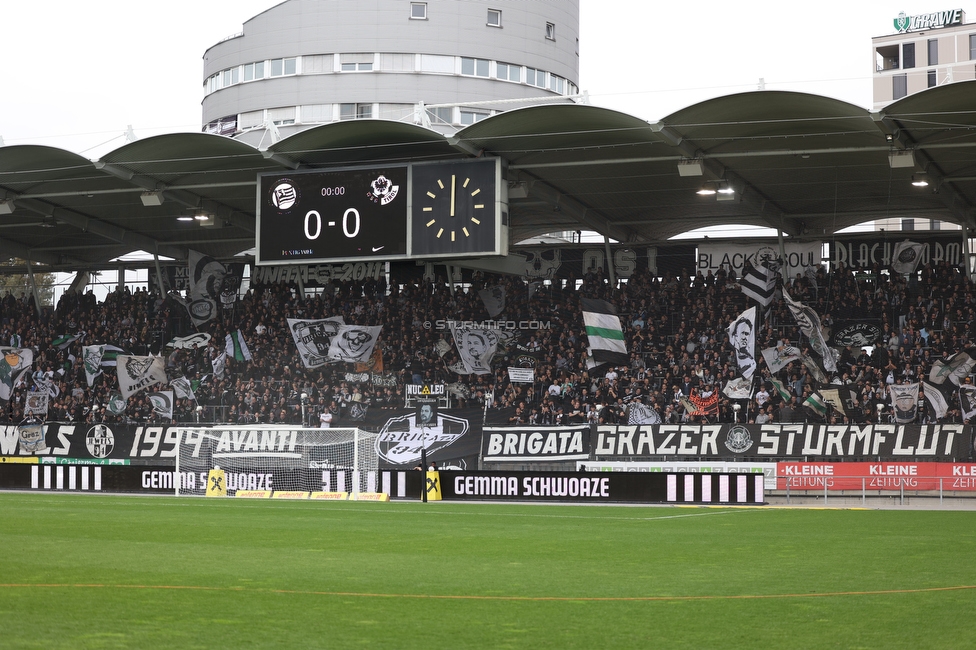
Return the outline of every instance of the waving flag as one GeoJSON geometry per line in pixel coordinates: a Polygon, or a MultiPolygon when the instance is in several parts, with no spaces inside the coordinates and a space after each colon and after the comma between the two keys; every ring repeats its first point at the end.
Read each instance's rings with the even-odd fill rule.
{"type": "Polygon", "coordinates": [[[773,299],[779,275],[779,267],[782,265],[775,261],[766,260],[758,267],[751,267],[746,270],[740,281],[740,287],[743,293],[765,307],[769,306],[773,299]]]}
{"type": "Polygon", "coordinates": [[[117,359],[117,374],[119,387],[122,397],[126,399],[133,394],[157,384],[165,384],[167,380],[164,364],[162,357],[142,356],[132,356],[120,355],[117,359]]]}
{"type": "Polygon", "coordinates": [[[593,358],[597,365],[606,363],[615,364],[626,364],[629,360],[626,349],[623,331],[619,319],[613,306],[606,301],[595,299],[581,298],[584,324],[593,358]]]}
{"type": "Polygon", "coordinates": [[[225,347],[227,355],[235,360],[240,362],[247,361],[251,361],[252,357],[240,329],[226,335],[225,340],[225,347]]]}
{"type": "Polygon", "coordinates": [[[917,268],[921,261],[924,248],[923,244],[906,240],[896,244],[892,253],[891,262],[891,267],[896,273],[907,274],[913,273],[917,268]]]}

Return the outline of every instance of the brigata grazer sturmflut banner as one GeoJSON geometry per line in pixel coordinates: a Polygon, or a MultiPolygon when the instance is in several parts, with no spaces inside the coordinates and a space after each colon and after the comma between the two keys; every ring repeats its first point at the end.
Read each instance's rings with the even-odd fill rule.
{"type": "Polygon", "coordinates": [[[848,458],[857,459],[869,457],[915,459],[951,459],[964,460],[973,458],[973,427],[961,424],[921,425],[870,424],[862,425],[776,424],[758,425],[687,425],[597,426],[592,451],[594,458],[608,460],[648,456],[662,456],[716,458],[848,458]]]}

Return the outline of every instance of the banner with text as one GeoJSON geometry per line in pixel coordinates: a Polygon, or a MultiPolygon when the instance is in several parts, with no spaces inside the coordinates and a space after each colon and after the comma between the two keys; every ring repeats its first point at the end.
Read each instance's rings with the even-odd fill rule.
{"type": "MultiPolygon", "coordinates": [[[[848,270],[869,270],[876,265],[882,268],[890,266],[892,254],[897,243],[905,238],[895,239],[890,236],[886,238],[878,236],[872,237],[842,238],[829,243],[829,256],[831,268],[837,268],[841,262],[848,270]]],[[[920,266],[930,263],[935,264],[944,260],[949,266],[959,266],[963,264],[962,235],[929,237],[915,231],[911,233],[913,240],[923,244],[920,266]]]]}
{"type": "MultiPolygon", "coordinates": [[[[774,260],[781,257],[779,243],[759,240],[754,243],[744,244],[723,241],[721,242],[708,241],[698,245],[696,271],[706,275],[710,271],[714,274],[721,268],[734,270],[737,277],[741,278],[744,264],[748,260],[752,266],[758,268],[764,260],[774,260]]],[[[784,279],[789,280],[799,274],[803,276],[808,268],[815,272],[822,264],[823,250],[823,241],[813,242],[791,242],[784,245],[785,256],[783,269],[784,279]]]]}
{"type": "Polygon", "coordinates": [[[883,491],[920,490],[939,491],[976,491],[976,464],[925,462],[913,463],[903,462],[885,463],[851,462],[828,463],[818,462],[806,462],[798,463],[782,462],[777,464],[777,489],[804,490],[856,490],[883,491]]]}
{"type": "Polygon", "coordinates": [[[585,460],[589,458],[590,442],[590,425],[572,427],[497,428],[485,428],[483,438],[482,455],[484,462],[511,461],[546,461],[585,460]]]}

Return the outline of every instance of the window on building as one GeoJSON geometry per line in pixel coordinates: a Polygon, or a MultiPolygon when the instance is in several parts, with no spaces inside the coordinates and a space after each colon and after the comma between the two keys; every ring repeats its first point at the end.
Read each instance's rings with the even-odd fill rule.
{"type": "Polygon", "coordinates": [[[501,10],[489,9],[487,11],[487,22],[488,26],[501,27],[502,25],[501,20],[502,14],[501,10]]]}
{"type": "Polygon", "coordinates": [[[414,71],[416,55],[411,53],[381,53],[380,58],[380,69],[384,71],[405,71],[410,72],[414,71]]]}
{"type": "Polygon", "coordinates": [[[971,34],[969,38],[970,58],[971,60],[976,59],[976,34],[971,34]]]}
{"type": "Polygon", "coordinates": [[[928,65],[936,65],[939,63],[938,50],[938,39],[929,39],[927,43],[928,51],[928,65]]]}
{"type": "Polygon", "coordinates": [[[268,120],[277,125],[289,125],[295,123],[296,115],[296,107],[292,106],[292,107],[268,109],[267,114],[268,120]]]}
{"type": "Polygon", "coordinates": [[[461,109],[460,114],[460,123],[463,125],[470,125],[480,121],[488,117],[488,113],[481,112],[461,109]]]}
{"type": "Polygon", "coordinates": [[[232,68],[222,71],[222,81],[221,86],[224,87],[239,83],[240,79],[239,77],[240,71],[239,67],[232,68]]]}
{"type": "Polygon", "coordinates": [[[937,86],[937,74],[936,70],[932,69],[927,71],[927,86],[930,88],[937,86]]]}
{"type": "Polygon", "coordinates": [[[411,2],[410,9],[410,19],[417,20],[427,20],[427,3],[423,2],[411,2]]]}
{"type": "Polygon", "coordinates": [[[370,102],[369,104],[358,104],[357,106],[356,113],[357,119],[367,119],[372,118],[373,114],[373,106],[370,102]]]}
{"type": "Polygon", "coordinates": [[[498,62],[496,65],[496,77],[501,80],[517,82],[521,82],[521,66],[498,62]]]}
{"type": "Polygon", "coordinates": [[[327,123],[333,121],[333,105],[330,103],[326,104],[301,105],[301,117],[302,123],[308,124],[315,123],[327,123]]]}
{"type": "Polygon", "coordinates": [[[344,103],[340,105],[339,120],[364,119],[372,118],[372,109],[373,107],[371,103],[353,104],[355,103],[344,103]]]}
{"type": "Polygon", "coordinates": [[[432,124],[437,125],[453,124],[454,120],[454,109],[450,107],[427,108],[429,118],[432,124]]]}
{"type": "Polygon", "coordinates": [[[484,77],[489,77],[489,60],[468,58],[462,57],[461,62],[461,74],[466,75],[484,77]]]}
{"type": "Polygon", "coordinates": [[[900,49],[898,45],[890,45],[876,48],[876,71],[899,69],[899,51],[900,49]]]}
{"type": "Polygon", "coordinates": [[[330,54],[326,55],[307,55],[302,58],[302,68],[303,74],[321,74],[333,72],[333,55],[330,54]]]}
{"type": "Polygon", "coordinates": [[[378,118],[396,121],[408,121],[412,122],[415,114],[415,108],[413,104],[384,104],[380,103],[378,109],[379,113],[378,118]]]}
{"type": "Polygon", "coordinates": [[[344,72],[367,71],[372,71],[372,63],[341,63],[341,70],[344,72]]]}
{"type": "Polygon", "coordinates": [[[427,72],[455,74],[455,58],[452,56],[436,55],[423,54],[421,57],[421,71],[427,72]]]}
{"type": "Polygon", "coordinates": [[[244,65],[244,81],[247,82],[262,79],[265,77],[265,61],[260,61],[258,62],[249,63],[244,65]]]}
{"type": "Polygon", "coordinates": [[[907,75],[903,74],[899,74],[892,77],[892,95],[893,101],[907,96],[907,75]]]}
{"type": "Polygon", "coordinates": [[[902,46],[902,69],[908,69],[915,67],[915,43],[904,43],[902,46]]]}
{"type": "Polygon", "coordinates": [[[260,126],[264,124],[265,118],[263,110],[259,110],[242,113],[239,116],[239,128],[243,130],[260,126]]]}
{"type": "Polygon", "coordinates": [[[341,71],[345,72],[366,71],[370,71],[373,69],[374,53],[347,53],[340,56],[341,71]]]}
{"type": "Polygon", "coordinates": [[[549,89],[560,94],[563,94],[565,90],[565,80],[557,75],[550,75],[549,80],[549,89]]]}
{"type": "Polygon", "coordinates": [[[543,88],[547,88],[546,81],[546,72],[532,68],[526,68],[526,84],[543,88]]]}
{"type": "Polygon", "coordinates": [[[545,35],[547,39],[551,40],[555,40],[555,24],[547,21],[545,29],[545,35]]]}
{"type": "Polygon", "coordinates": [[[930,220],[930,230],[937,231],[937,230],[941,230],[941,222],[940,220],[936,220],[932,219],[934,220],[930,220]]]}
{"type": "Polygon", "coordinates": [[[293,57],[289,58],[279,59],[272,59],[270,62],[270,77],[293,75],[297,73],[297,59],[293,57]]]}
{"type": "Polygon", "coordinates": [[[911,231],[915,230],[914,219],[911,218],[907,219],[901,219],[901,231],[911,231]]]}

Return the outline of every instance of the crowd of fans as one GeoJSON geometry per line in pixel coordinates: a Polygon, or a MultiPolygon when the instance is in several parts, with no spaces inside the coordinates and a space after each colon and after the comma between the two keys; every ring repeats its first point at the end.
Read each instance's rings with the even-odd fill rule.
{"type": "MultiPolygon", "coordinates": [[[[124,412],[113,414],[110,403],[118,388],[114,368],[107,368],[89,387],[83,364],[83,345],[111,344],[133,354],[163,355],[169,378],[187,377],[195,388],[194,399],[176,399],[173,420],[242,423],[349,424],[354,402],[369,411],[404,408],[404,385],[411,383],[447,384],[456,408],[484,408],[488,424],[627,423],[630,406],[639,403],[657,413],[664,422],[700,421],[727,422],[879,421],[890,413],[888,384],[915,382],[927,376],[933,362],[966,348],[976,329],[976,287],[961,270],[942,263],[925,266],[909,278],[878,267],[858,275],[840,266],[784,281],[788,292],[818,312],[827,335],[842,322],[874,323],[883,333],[881,340],[866,348],[843,347],[834,381],[854,389],[856,407],[846,415],[832,409],[824,416],[801,406],[818,386],[806,366],[796,360],[777,375],[790,392],[786,399],[774,389],[768,367],[760,360],[752,399],[738,401],[738,411],[720,391],[739,371],[726,329],[751,304],[730,272],[652,276],[644,270],[613,287],[601,269],[539,287],[515,276],[476,275],[471,283],[452,287],[445,281],[403,285],[395,281],[336,282],[303,296],[295,285],[253,285],[208,323],[194,329],[181,303],[149,289],[117,290],[100,303],[91,292],[63,294],[56,307],[37,309],[31,297],[6,295],[1,299],[0,346],[32,348],[35,360],[0,413],[5,422],[21,422],[27,392],[41,389],[34,376],[56,387],[47,414],[48,421],[103,422],[164,422],[143,391],[129,398],[124,412]],[[381,325],[382,366],[361,374],[350,364],[333,364],[307,370],[303,365],[285,319],[316,319],[342,315],[348,324],[381,325]],[[489,317],[478,290],[500,286],[505,290],[505,310],[493,320],[533,324],[525,329],[504,330],[489,375],[457,374],[459,359],[446,321],[486,321],[489,317]],[[579,297],[601,298],[614,304],[620,316],[630,360],[626,366],[589,368],[579,297]],[[253,357],[249,362],[228,361],[223,377],[215,376],[212,362],[224,348],[225,334],[240,329],[253,357]],[[721,397],[717,415],[694,415],[683,398],[706,398],[717,391],[721,397]],[[210,343],[193,350],[168,347],[173,338],[196,331],[210,333],[210,343]],[[534,383],[510,383],[509,366],[534,367],[534,383]],[[55,344],[59,336],[85,334],[68,344],[55,344]]],[[[763,311],[756,332],[757,349],[786,345],[809,347],[782,299],[763,311]]],[[[962,421],[958,404],[954,401],[943,421],[962,421]]],[[[918,422],[933,421],[920,402],[918,422]]]]}

